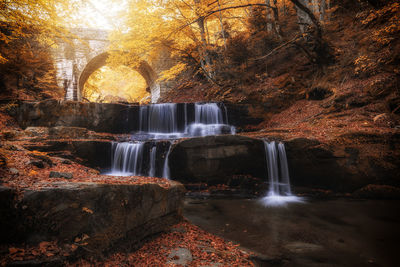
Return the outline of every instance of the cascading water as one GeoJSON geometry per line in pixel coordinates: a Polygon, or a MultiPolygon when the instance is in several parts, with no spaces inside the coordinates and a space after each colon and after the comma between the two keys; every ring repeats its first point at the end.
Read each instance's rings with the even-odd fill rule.
{"type": "Polygon", "coordinates": [[[145,106],[140,106],[139,117],[140,123],[139,128],[141,132],[154,133],[167,133],[169,134],[178,132],[177,108],[176,104],[166,103],[168,104],[160,104],[145,106]]]}
{"type": "Polygon", "coordinates": [[[222,104],[212,103],[195,103],[194,105],[185,103],[181,104],[180,111],[177,104],[166,103],[168,104],[156,104],[148,106],[143,106],[139,107],[139,123],[138,132],[131,137],[136,140],[163,139],[177,139],[185,137],[191,137],[224,134],[235,134],[236,131],[234,127],[228,124],[228,119],[226,107],[222,104]]]}
{"type": "Polygon", "coordinates": [[[137,140],[133,143],[127,142],[112,144],[112,166],[110,175],[123,175],[121,176],[135,175],[170,178],[168,159],[172,144],[169,140],[168,146],[158,147],[159,144],[165,140],[177,139],[185,137],[191,137],[224,134],[235,134],[235,128],[228,124],[228,120],[227,109],[223,104],[211,103],[179,104],[181,105],[168,103],[166,104],[155,104],[147,106],[140,106],[137,119],[138,123],[138,131],[132,135],[132,140],[137,140]],[[156,164],[162,159],[164,164],[156,164]]]}
{"type": "Polygon", "coordinates": [[[137,143],[123,142],[120,143],[112,142],[112,156],[111,171],[108,175],[121,176],[129,176],[134,175],[139,176],[160,177],[169,178],[168,156],[171,148],[171,143],[169,142],[164,143],[158,150],[157,143],[151,142],[135,142],[137,143]],[[163,163],[162,168],[157,168],[157,159],[162,159],[163,163]]]}
{"type": "Polygon", "coordinates": [[[112,161],[111,174],[114,175],[126,176],[131,175],[140,175],[142,166],[143,158],[143,147],[144,143],[126,143],[128,142],[120,143],[114,143],[113,141],[112,146],[113,155],[112,153],[112,161]]]}
{"type": "Polygon", "coordinates": [[[172,147],[171,143],[170,145],[167,152],[165,156],[165,159],[163,169],[163,177],[169,179],[170,179],[170,174],[169,163],[168,165],[169,161],[168,159],[171,149],[171,145],[172,147]]]}
{"type": "Polygon", "coordinates": [[[203,136],[224,134],[235,134],[236,131],[234,127],[228,125],[228,118],[226,108],[227,107],[223,106],[225,113],[225,120],[224,118],[222,110],[216,103],[207,103],[203,104],[197,103],[195,105],[195,121],[187,127],[185,131],[188,136],[203,136]]]}
{"type": "Polygon", "coordinates": [[[287,159],[286,154],[285,147],[283,143],[278,143],[278,145],[273,141],[269,143],[264,140],[264,146],[265,150],[266,162],[268,173],[268,177],[269,187],[267,195],[260,200],[266,206],[280,206],[284,205],[289,202],[303,202],[302,198],[300,198],[291,194],[290,182],[289,175],[287,159]]]}
{"type": "Polygon", "coordinates": [[[155,177],[156,167],[156,159],[157,147],[155,146],[151,148],[150,153],[150,167],[148,176],[151,177],[155,177]]]}

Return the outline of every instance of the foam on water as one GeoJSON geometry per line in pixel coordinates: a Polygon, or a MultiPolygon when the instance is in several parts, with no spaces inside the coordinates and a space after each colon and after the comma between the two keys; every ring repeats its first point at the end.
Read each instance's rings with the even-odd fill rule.
{"type": "Polygon", "coordinates": [[[295,196],[296,195],[289,195],[285,196],[281,195],[268,195],[260,199],[261,204],[268,207],[274,207],[285,206],[289,203],[303,203],[305,202],[304,198],[295,196]]]}

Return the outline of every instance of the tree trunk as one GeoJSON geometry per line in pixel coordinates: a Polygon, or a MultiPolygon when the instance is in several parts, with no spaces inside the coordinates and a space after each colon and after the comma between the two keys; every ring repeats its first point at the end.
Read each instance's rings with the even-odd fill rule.
{"type": "MultiPolygon", "coordinates": [[[[322,29],[321,25],[318,20],[313,13],[307,6],[308,5],[304,4],[305,0],[291,0],[292,3],[297,7],[298,15],[299,19],[301,18],[305,21],[306,25],[310,25],[311,23],[312,22],[316,28],[317,32],[317,36],[320,40],[322,37],[322,29]]],[[[299,21],[300,29],[302,24],[301,21],[299,21]]],[[[302,31],[303,33],[305,29],[303,27],[302,31]]]]}
{"type": "MultiPolygon", "coordinates": [[[[304,33],[305,31],[312,22],[311,22],[310,18],[304,10],[300,8],[299,7],[295,2],[292,1],[292,3],[294,3],[296,8],[298,18],[298,22],[299,26],[301,32],[304,33]]],[[[298,3],[306,7],[307,5],[308,4],[304,1],[309,1],[307,0],[299,0],[298,3]]]]}
{"type": "Polygon", "coordinates": [[[319,18],[321,23],[325,22],[326,17],[325,14],[327,7],[326,0],[321,0],[320,7],[320,18],[319,18]]]}
{"type": "Polygon", "coordinates": [[[222,14],[221,9],[220,0],[218,0],[219,12],[219,16],[221,31],[224,43],[224,44],[225,52],[227,48],[226,39],[225,32],[222,19],[222,14]]]}
{"type": "MultiPolygon", "coordinates": [[[[205,18],[199,14],[198,13],[199,18],[197,21],[198,26],[200,30],[201,43],[199,47],[200,62],[202,68],[205,73],[208,80],[213,80],[214,76],[210,58],[209,55],[207,46],[208,46],[206,38],[205,27],[205,18]]],[[[195,0],[195,4],[200,4],[200,0],[195,0]]]]}
{"type": "Polygon", "coordinates": [[[287,11],[286,0],[282,0],[281,3],[282,1],[282,13],[285,15],[287,15],[287,11]]]}
{"type": "Polygon", "coordinates": [[[203,17],[199,18],[198,23],[197,23],[200,29],[201,43],[199,48],[200,50],[201,63],[203,71],[205,71],[208,79],[213,79],[214,77],[211,62],[208,51],[206,37],[205,33],[204,18],[203,17]]]}
{"type": "Polygon", "coordinates": [[[270,5],[271,7],[270,2],[270,0],[265,0],[265,4],[267,5],[266,10],[267,29],[267,32],[271,33],[272,31],[272,16],[271,11],[269,7],[270,5]]]}
{"type": "Polygon", "coordinates": [[[315,15],[318,15],[319,11],[319,1],[317,0],[312,0],[311,5],[312,3],[312,10],[315,15]]]}

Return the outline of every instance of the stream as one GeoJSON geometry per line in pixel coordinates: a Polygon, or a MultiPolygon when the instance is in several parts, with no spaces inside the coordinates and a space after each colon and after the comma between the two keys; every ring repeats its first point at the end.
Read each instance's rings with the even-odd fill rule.
{"type": "Polygon", "coordinates": [[[200,199],[186,198],[185,202],[184,215],[190,222],[209,232],[238,243],[244,248],[260,254],[256,259],[260,266],[398,266],[397,254],[399,250],[400,230],[400,200],[351,200],[347,199],[325,200],[309,200],[305,203],[289,203],[283,207],[267,207],[261,204],[259,200],[241,199],[200,199]]]}

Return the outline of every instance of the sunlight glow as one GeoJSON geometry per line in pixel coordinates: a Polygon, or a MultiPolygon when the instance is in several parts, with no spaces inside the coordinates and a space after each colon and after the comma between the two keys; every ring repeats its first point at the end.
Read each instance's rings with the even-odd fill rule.
{"type": "Polygon", "coordinates": [[[83,7],[81,7],[75,18],[78,24],[77,27],[92,28],[106,30],[116,30],[122,27],[123,18],[122,13],[126,10],[128,5],[127,0],[88,0],[83,7]]]}
{"type": "Polygon", "coordinates": [[[84,86],[83,97],[92,102],[123,102],[136,103],[146,101],[149,94],[146,90],[147,84],[143,77],[137,72],[126,66],[122,66],[111,68],[107,65],[100,68],[93,73],[91,75],[84,86]]]}

